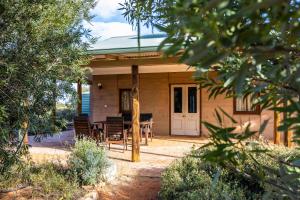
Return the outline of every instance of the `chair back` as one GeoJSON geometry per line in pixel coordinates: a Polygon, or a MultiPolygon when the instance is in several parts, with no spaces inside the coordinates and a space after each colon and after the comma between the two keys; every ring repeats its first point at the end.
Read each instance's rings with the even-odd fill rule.
{"type": "Polygon", "coordinates": [[[123,140],[124,138],[124,121],[123,117],[107,117],[106,120],[107,126],[106,124],[107,132],[106,130],[107,136],[107,138],[110,140],[115,140],[115,141],[119,140],[123,140]]]}
{"type": "Polygon", "coordinates": [[[152,113],[141,113],[140,116],[140,120],[141,122],[146,121],[152,121],[153,117],[152,113]]]}
{"type": "Polygon", "coordinates": [[[86,116],[76,116],[74,119],[74,123],[75,133],[77,137],[90,136],[92,135],[91,124],[90,126],[89,118],[86,116]]]}
{"type": "Polygon", "coordinates": [[[132,121],[132,114],[130,113],[122,113],[122,118],[123,116],[124,121],[132,121]]]}

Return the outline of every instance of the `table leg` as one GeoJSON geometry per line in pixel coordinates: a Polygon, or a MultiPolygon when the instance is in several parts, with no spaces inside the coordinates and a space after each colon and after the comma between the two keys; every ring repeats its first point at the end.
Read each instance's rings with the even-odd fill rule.
{"type": "Polygon", "coordinates": [[[149,132],[147,131],[145,131],[145,144],[148,145],[148,138],[149,132]]]}

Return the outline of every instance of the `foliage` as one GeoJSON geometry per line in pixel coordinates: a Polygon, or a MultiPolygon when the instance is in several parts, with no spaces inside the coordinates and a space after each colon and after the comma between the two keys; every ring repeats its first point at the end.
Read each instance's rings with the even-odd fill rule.
{"type": "MultiPolygon", "coordinates": [[[[251,0],[247,1],[227,0],[194,0],[190,1],[182,0],[126,0],[123,5],[124,15],[131,24],[140,23],[155,27],[161,31],[167,33],[166,39],[161,43],[160,48],[165,47],[165,55],[180,55],[180,62],[196,67],[196,72],[195,76],[201,86],[209,91],[211,98],[224,94],[228,97],[252,95],[252,100],[263,109],[268,109],[283,113],[284,117],[278,129],[287,135],[288,130],[294,132],[294,142],[300,144],[300,130],[300,89],[299,85],[300,59],[300,0],[251,0]]],[[[250,158],[256,160],[253,156],[259,153],[269,158],[268,152],[263,149],[255,149],[247,153],[239,151],[245,148],[244,142],[256,133],[250,129],[250,125],[241,133],[235,132],[236,126],[226,127],[221,120],[220,113],[216,113],[219,125],[208,123],[204,124],[210,132],[211,146],[216,147],[206,155],[205,159],[225,166],[234,168],[238,164],[250,158]]],[[[260,163],[256,163],[259,170],[246,174],[240,171],[235,172],[242,175],[261,180],[270,187],[276,187],[282,194],[292,199],[300,192],[296,184],[298,183],[299,157],[295,157],[292,161],[288,157],[275,160],[281,166],[279,171],[270,171],[277,176],[273,178],[267,178],[262,174],[256,174],[264,168],[260,163]],[[287,186],[281,187],[285,181],[287,186]]],[[[267,122],[263,122],[261,128],[258,132],[262,134],[267,122]]],[[[223,112],[223,114],[232,119],[229,115],[223,112]]]]}
{"type": "Polygon", "coordinates": [[[73,172],[78,178],[80,184],[95,184],[99,182],[103,177],[104,170],[108,167],[109,163],[106,155],[105,148],[97,146],[97,143],[93,140],[85,138],[81,140],[77,140],[74,148],[69,158],[68,163],[70,168],[73,172]]]}
{"type": "MultiPolygon", "coordinates": [[[[243,176],[236,172],[235,167],[245,173],[251,173],[258,170],[257,167],[257,163],[250,159],[242,161],[241,157],[238,158],[239,163],[233,168],[231,168],[210,162],[202,159],[203,155],[210,151],[212,147],[207,147],[195,150],[194,150],[188,156],[176,161],[162,174],[162,184],[160,194],[160,199],[264,199],[280,199],[281,191],[268,185],[264,184],[262,180],[258,179],[253,179],[243,176]]],[[[259,162],[263,167],[261,173],[265,173],[269,178],[273,178],[271,173],[269,173],[269,169],[275,171],[279,171],[280,167],[275,159],[266,159],[264,155],[260,154],[254,154],[255,160],[259,162]]],[[[264,144],[260,143],[259,146],[264,146],[270,150],[270,154],[278,159],[284,157],[300,156],[299,152],[294,150],[289,150],[278,147],[267,146],[264,144]]],[[[250,142],[244,150],[247,151],[252,151],[258,144],[250,142]]],[[[285,183],[281,183],[281,185],[286,187],[285,183]]]]}
{"type": "Polygon", "coordinates": [[[232,171],[241,176],[261,183],[268,187],[265,196],[275,196],[290,199],[296,199],[300,194],[300,164],[300,151],[296,148],[292,151],[288,149],[280,147],[272,148],[256,142],[251,142],[247,141],[260,133],[262,133],[267,121],[261,127],[259,131],[254,131],[250,130],[250,123],[240,131],[237,130],[238,125],[235,119],[234,119],[222,110],[223,116],[216,110],[216,114],[218,121],[218,126],[207,122],[203,122],[210,133],[210,142],[201,148],[212,147],[205,151],[202,155],[198,155],[205,161],[216,163],[221,166],[232,171]],[[233,126],[227,128],[224,122],[227,116],[233,126]]]}
{"type": "Polygon", "coordinates": [[[75,115],[75,109],[71,108],[67,108],[69,107],[62,109],[58,109],[57,112],[57,119],[66,120],[68,122],[72,122],[75,115]]]}
{"type": "Polygon", "coordinates": [[[261,105],[262,109],[272,109],[286,113],[286,119],[282,125],[281,130],[292,129],[296,134],[296,139],[300,133],[299,125],[300,119],[298,110],[300,89],[299,85],[300,31],[299,13],[300,2],[296,0],[265,0],[261,1],[255,0],[246,1],[226,0],[217,0],[213,1],[203,0],[186,1],[182,0],[175,1],[171,0],[127,0],[123,5],[124,15],[130,23],[135,24],[138,18],[144,24],[156,27],[161,31],[167,33],[166,39],[161,43],[160,48],[166,46],[166,55],[181,55],[181,61],[197,68],[196,78],[202,86],[208,88],[212,97],[225,93],[229,97],[236,95],[246,95],[250,93],[259,94],[259,98],[254,95],[256,102],[261,105]],[[291,109],[278,108],[282,103],[289,104],[291,109]],[[212,71],[217,72],[217,78],[213,79],[210,75],[212,71]]]}
{"type": "Polygon", "coordinates": [[[39,198],[46,199],[76,199],[82,195],[82,191],[79,186],[76,180],[68,172],[68,170],[59,165],[56,165],[51,163],[47,163],[40,165],[33,165],[29,162],[19,162],[13,166],[3,175],[5,176],[0,176],[0,186],[1,190],[5,191],[13,189],[31,187],[31,198],[35,199],[39,198]]]}
{"type": "Polygon", "coordinates": [[[67,108],[62,109],[58,109],[56,113],[56,120],[57,126],[63,130],[65,130],[69,127],[67,127],[71,122],[72,124],[75,114],[75,109],[67,107],[67,108]]]}
{"type": "Polygon", "coordinates": [[[25,162],[21,161],[23,162],[19,162],[11,167],[1,176],[0,177],[0,188],[3,189],[15,188],[16,186],[20,186],[24,185],[25,186],[29,184],[30,184],[31,168],[32,167],[31,163],[25,162]]]}
{"type": "Polygon", "coordinates": [[[0,1],[0,133],[0,174],[3,174],[5,170],[19,158],[22,146],[20,142],[11,142],[11,137],[18,134],[23,138],[28,129],[37,134],[48,132],[50,128],[56,131],[56,127],[52,124],[55,105],[56,99],[61,98],[64,93],[69,93],[73,91],[72,82],[83,81],[85,73],[81,66],[87,63],[87,59],[86,50],[93,38],[89,35],[89,31],[84,29],[82,24],[83,20],[90,21],[89,11],[94,5],[94,0],[75,0],[57,1],[47,0],[39,1],[35,0],[31,1],[22,0],[18,1],[8,0],[0,1]]]}
{"type": "Polygon", "coordinates": [[[65,176],[61,173],[59,169],[57,169],[58,167],[52,164],[47,164],[45,165],[40,167],[36,169],[37,171],[32,173],[31,177],[30,178],[32,184],[33,190],[33,194],[32,192],[33,197],[41,197],[45,199],[73,199],[80,194],[80,190],[76,181],[77,180],[72,180],[72,178],[65,176]]]}
{"type": "Polygon", "coordinates": [[[191,157],[187,157],[180,161],[177,161],[163,173],[162,177],[161,190],[159,194],[160,199],[200,199],[204,200],[209,199],[245,199],[245,193],[242,188],[235,183],[227,183],[222,180],[214,181],[214,177],[208,173],[216,173],[217,171],[216,167],[207,165],[206,167],[200,160],[191,157]],[[211,167],[211,171],[207,171],[211,167]],[[214,186],[212,187],[213,182],[214,186]]]}
{"type": "Polygon", "coordinates": [[[48,163],[37,165],[30,161],[30,158],[22,160],[13,165],[0,176],[0,193],[13,189],[30,187],[32,191],[32,198],[53,199],[77,199],[84,193],[80,186],[84,184],[85,185],[95,184],[102,180],[103,174],[110,163],[109,163],[104,147],[99,147],[95,141],[84,138],[81,140],[76,141],[75,146],[67,162],[68,166],[65,166],[60,163],[56,164],[52,163],[48,163]]]}

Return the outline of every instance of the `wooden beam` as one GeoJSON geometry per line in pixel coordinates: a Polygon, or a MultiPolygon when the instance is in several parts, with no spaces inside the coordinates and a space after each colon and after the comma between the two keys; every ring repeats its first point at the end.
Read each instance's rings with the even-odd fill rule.
{"type": "Polygon", "coordinates": [[[90,62],[88,66],[92,68],[102,68],[121,67],[125,67],[132,66],[130,65],[134,62],[137,65],[149,66],[154,65],[162,65],[167,64],[169,65],[173,63],[174,64],[178,64],[179,62],[179,58],[177,57],[171,57],[167,58],[157,57],[159,58],[154,58],[136,59],[116,60],[94,60],[90,62]]]}
{"type": "Polygon", "coordinates": [[[280,123],[280,113],[275,111],[274,112],[274,131],[273,129],[274,133],[274,144],[280,144],[280,132],[278,131],[278,127],[280,123]]]}
{"type": "Polygon", "coordinates": [[[78,96],[77,103],[77,115],[79,116],[82,112],[82,86],[80,81],[78,81],[77,84],[77,98],[78,96]]]}
{"type": "Polygon", "coordinates": [[[106,54],[105,57],[106,59],[111,60],[116,60],[125,59],[126,57],[124,55],[120,54],[106,54]]]}
{"type": "Polygon", "coordinates": [[[140,114],[139,99],[139,84],[138,65],[132,65],[131,69],[132,73],[132,162],[139,162],[140,160],[140,129],[139,118],[140,114]]]}

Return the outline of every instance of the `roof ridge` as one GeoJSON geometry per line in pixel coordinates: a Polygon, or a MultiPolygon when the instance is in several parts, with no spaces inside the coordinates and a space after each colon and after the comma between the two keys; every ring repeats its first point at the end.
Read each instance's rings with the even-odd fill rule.
{"type": "MultiPolygon", "coordinates": [[[[154,33],[152,34],[144,34],[140,36],[143,40],[143,37],[154,36],[163,36],[161,37],[166,36],[168,35],[165,33],[154,33]]],[[[101,41],[105,41],[113,38],[117,38],[132,37],[138,37],[138,35],[126,35],[122,36],[115,36],[108,38],[104,40],[101,41]]]]}
{"type": "Polygon", "coordinates": [[[136,37],[138,35],[125,35],[123,36],[115,36],[105,39],[105,40],[113,38],[117,38],[126,37],[136,37]]]}

